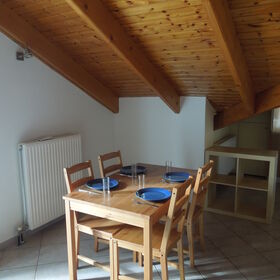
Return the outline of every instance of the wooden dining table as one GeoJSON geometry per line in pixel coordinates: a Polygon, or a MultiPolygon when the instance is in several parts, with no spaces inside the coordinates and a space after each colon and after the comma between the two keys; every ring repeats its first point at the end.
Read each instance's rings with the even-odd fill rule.
{"type": "MultiPolygon", "coordinates": [[[[119,181],[118,187],[106,195],[94,193],[90,193],[75,191],[64,196],[66,217],[67,241],[68,262],[69,272],[69,278],[74,280],[77,279],[77,272],[75,240],[75,229],[74,212],[78,212],[112,220],[123,223],[143,228],[144,260],[144,279],[149,280],[153,278],[152,267],[152,248],[151,239],[153,226],[168,211],[169,201],[159,203],[155,206],[144,202],[143,203],[136,199],[135,193],[138,189],[138,184],[134,184],[131,177],[121,175],[119,172],[109,176],[119,181]]],[[[169,183],[162,179],[165,172],[165,167],[163,166],[139,163],[138,165],[145,166],[147,170],[145,177],[145,187],[160,187],[170,189],[177,186],[181,183],[169,183]]],[[[184,171],[190,173],[190,175],[195,176],[196,170],[177,168],[173,168],[172,171],[184,171]]]]}

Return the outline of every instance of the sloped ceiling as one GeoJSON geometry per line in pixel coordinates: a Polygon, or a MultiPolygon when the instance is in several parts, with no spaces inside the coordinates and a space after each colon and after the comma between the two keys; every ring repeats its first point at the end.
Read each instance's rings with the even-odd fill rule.
{"type": "MultiPolygon", "coordinates": [[[[208,16],[203,0],[103,0],[102,2],[119,22],[129,37],[133,39],[148,59],[162,72],[180,96],[206,96],[217,111],[224,111],[241,102],[239,90],[234,81],[208,16]]],[[[116,95],[120,97],[131,96],[155,96],[156,94],[152,87],[148,84],[108,45],[94,28],[86,23],[65,0],[0,0],[0,2],[26,21],[51,42],[61,49],[116,95]]],[[[253,84],[254,93],[257,94],[280,83],[280,5],[279,0],[231,0],[227,1],[253,84]]]]}

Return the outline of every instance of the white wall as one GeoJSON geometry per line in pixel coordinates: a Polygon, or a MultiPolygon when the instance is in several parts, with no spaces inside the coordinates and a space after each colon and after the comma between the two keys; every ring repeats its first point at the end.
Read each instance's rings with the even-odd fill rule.
{"type": "Polygon", "coordinates": [[[121,149],[123,156],[127,163],[134,162],[144,162],[164,165],[166,160],[172,160],[173,164],[180,167],[197,168],[203,164],[204,160],[205,108],[205,97],[191,97],[181,98],[181,110],[180,114],[173,113],[164,103],[157,98],[149,97],[141,98],[124,98],[120,99],[120,113],[115,116],[114,123],[114,129],[115,149],[121,149]]]}
{"type": "Polygon", "coordinates": [[[223,128],[218,130],[214,130],[214,119],[215,111],[214,109],[208,100],[206,100],[205,115],[205,148],[208,148],[214,145],[215,142],[230,134],[230,128],[228,127],[223,128]]]}
{"type": "Polygon", "coordinates": [[[1,151],[0,164],[0,243],[16,235],[16,228],[22,221],[22,210],[21,195],[18,176],[18,168],[17,147],[18,143],[43,136],[70,133],[78,133],[82,135],[84,159],[92,159],[95,172],[99,177],[97,158],[98,154],[120,149],[125,163],[138,162],[146,162],[158,164],[164,164],[166,160],[172,160],[174,165],[182,167],[197,168],[203,164],[204,160],[205,132],[205,113],[206,99],[202,97],[195,97],[181,98],[181,114],[175,114],[158,98],[126,98],[120,99],[120,113],[115,115],[89,97],[79,89],[66,80],[35,58],[31,58],[21,62],[14,59],[18,46],[0,33],[0,126],[1,130],[0,147],[1,151]]]}
{"type": "Polygon", "coordinates": [[[107,152],[113,150],[113,114],[66,80],[35,58],[31,58],[22,62],[16,61],[15,55],[18,46],[0,33],[0,94],[1,98],[0,109],[0,126],[1,130],[0,145],[0,216],[0,243],[14,236],[16,227],[21,223],[22,215],[20,189],[18,175],[17,144],[23,141],[46,135],[55,135],[74,132],[82,134],[84,158],[93,160],[95,171],[98,175],[97,157],[99,153],[107,152]]]}

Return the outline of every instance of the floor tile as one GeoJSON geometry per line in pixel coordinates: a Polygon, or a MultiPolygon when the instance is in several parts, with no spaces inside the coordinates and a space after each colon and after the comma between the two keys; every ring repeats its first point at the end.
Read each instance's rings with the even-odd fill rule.
{"type": "MultiPolygon", "coordinates": [[[[226,259],[223,255],[218,249],[213,249],[215,250],[208,250],[204,252],[202,251],[195,251],[194,256],[195,261],[195,265],[198,266],[208,264],[218,263],[226,261],[226,259]]],[[[188,261],[188,265],[189,264],[189,260],[187,257],[188,261]]]]}
{"type": "Polygon", "coordinates": [[[248,280],[252,280],[265,279],[265,277],[270,277],[274,276],[279,275],[279,271],[275,266],[268,262],[265,258],[260,255],[254,254],[256,255],[252,255],[235,257],[230,258],[230,260],[237,268],[248,280]]]}
{"type": "Polygon", "coordinates": [[[207,236],[210,240],[213,238],[221,237],[223,238],[227,237],[234,236],[234,233],[228,229],[225,225],[221,224],[207,224],[209,225],[205,225],[205,236],[207,236]]]}
{"type": "Polygon", "coordinates": [[[251,221],[243,220],[238,220],[240,221],[236,221],[230,224],[227,224],[227,227],[234,232],[239,236],[241,236],[253,234],[261,234],[265,231],[259,227],[252,222],[251,221]]]}
{"type": "Polygon", "coordinates": [[[42,240],[41,242],[42,246],[54,244],[65,243],[67,243],[66,234],[66,229],[64,228],[57,228],[59,229],[55,229],[49,230],[50,229],[45,229],[42,234],[42,240]]]}
{"type": "Polygon", "coordinates": [[[42,246],[40,250],[39,261],[38,259],[38,264],[45,264],[59,262],[66,261],[67,259],[67,245],[66,243],[64,244],[54,244],[46,246],[42,246]]]}
{"type": "Polygon", "coordinates": [[[46,264],[42,265],[38,265],[35,278],[37,280],[44,280],[48,279],[50,280],[54,279],[59,280],[68,280],[69,278],[68,270],[68,266],[67,262],[56,262],[58,263],[46,264]]]}
{"type": "Polygon", "coordinates": [[[204,278],[209,279],[222,279],[220,280],[226,279],[237,280],[246,279],[234,266],[234,265],[227,260],[223,261],[225,262],[220,262],[208,264],[206,264],[198,266],[198,270],[204,278]]]}
{"type": "MultiPolygon", "coordinates": [[[[193,269],[190,268],[189,265],[184,265],[185,278],[189,280],[200,280],[204,279],[202,276],[195,268],[193,269]]],[[[168,269],[168,275],[169,279],[175,280],[180,279],[180,275],[178,270],[176,268],[169,266],[168,269]]],[[[160,276],[161,276],[161,268],[160,264],[156,264],[155,266],[158,271],[160,276]]]]}
{"type": "Polygon", "coordinates": [[[33,267],[20,268],[16,269],[6,270],[0,271],[0,279],[3,280],[33,280],[35,277],[36,266],[31,266],[33,267]]]}
{"type": "MultiPolygon", "coordinates": [[[[120,253],[119,259],[120,265],[120,274],[124,275],[138,279],[144,279],[144,268],[139,266],[138,263],[134,263],[132,260],[132,253],[130,252],[122,252],[124,253],[120,253]]],[[[161,279],[157,269],[155,265],[153,267],[153,279],[159,280],[161,279]]]]}
{"type": "Polygon", "coordinates": [[[216,214],[209,212],[205,211],[204,216],[204,223],[207,224],[216,223],[220,223],[220,221],[217,214],[216,214]]]}
{"type": "Polygon", "coordinates": [[[263,256],[276,266],[280,269],[280,250],[274,250],[276,251],[265,252],[264,251],[263,256]]]}
{"type": "Polygon", "coordinates": [[[276,240],[269,235],[268,233],[264,232],[260,234],[244,235],[243,238],[247,243],[255,249],[261,252],[274,250],[279,249],[280,249],[280,240],[276,240]]]}
{"type": "Polygon", "coordinates": [[[39,249],[37,248],[32,248],[34,247],[28,248],[20,247],[13,249],[4,251],[2,257],[0,261],[0,270],[4,270],[6,268],[16,268],[32,266],[37,265],[37,263],[39,255],[39,249]]]}
{"type": "Polygon", "coordinates": [[[226,257],[230,257],[246,255],[252,254],[256,253],[256,251],[244,241],[238,237],[236,236],[237,237],[222,238],[212,239],[213,242],[226,257]]]}

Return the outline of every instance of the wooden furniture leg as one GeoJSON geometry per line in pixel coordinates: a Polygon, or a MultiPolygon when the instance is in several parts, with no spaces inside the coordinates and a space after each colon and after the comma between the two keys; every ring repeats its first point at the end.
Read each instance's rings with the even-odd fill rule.
{"type": "Polygon", "coordinates": [[[184,265],[183,248],[183,244],[181,239],[180,241],[178,241],[177,245],[178,257],[178,261],[180,276],[180,280],[184,280],[185,279],[184,270],[184,265]]]}
{"type": "Polygon", "coordinates": [[[133,262],[135,262],[136,264],[137,260],[138,252],[134,251],[133,252],[133,262]]]}
{"type": "Polygon", "coordinates": [[[187,233],[188,243],[188,247],[190,263],[190,267],[193,268],[194,266],[194,245],[193,234],[192,225],[193,224],[189,223],[187,225],[187,233]]]}
{"type": "Polygon", "coordinates": [[[199,218],[199,236],[201,249],[205,251],[205,246],[204,231],[204,223],[203,214],[201,214],[199,218]]]}
{"type": "Polygon", "coordinates": [[[161,270],[161,274],[162,280],[168,280],[168,270],[167,257],[168,256],[164,255],[160,257],[161,270]]]}
{"type": "Polygon", "coordinates": [[[67,244],[68,261],[69,277],[70,280],[77,280],[77,260],[75,236],[75,226],[74,213],[75,212],[70,209],[70,202],[66,200],[65,199],[65,204],[66,224],[67,244]]]}
{"type": "Polygon", "coordinates": [[[99,248],[98,238],[96,236],[94,239],[94,251],[97,252],[98,252],[99,248]]]}
{"type": "Polygon", "coordinates": [[[151,240],[152,234],[152,228],[150,220],[146,220],[148,221],[145,221],[143,232],[144,238],[144,279],[147,280],[151,280],[153,276],[152,275],[152,244],[151,240]]]}
{"type": "MultiPolygon", "coordinates": [[[[78,256],[80,248],[80,233],[77,228],[76,226],[75,231],[75,243],[77,256],[78,256]]],[[[77,269],[79,266],[79,261],[77,257],[76,258],[77,269]]]]}
{"type": "Polygon", "coordinates": [[[115,269],[114,258],[115,258],[114,253],[114,243],[112,237],[109,242],[110,259],[110,280],[112,280],[116,279],[115,273],[115,269]]]}
{"type": "Polygon", "coordinates": [[[114,257],[113,262],[114,266],[113,264],[114,270],[114,279],[119,279],[119,252],[118,245],[117,241],[113,241],[113,247],[114,257]]]}

